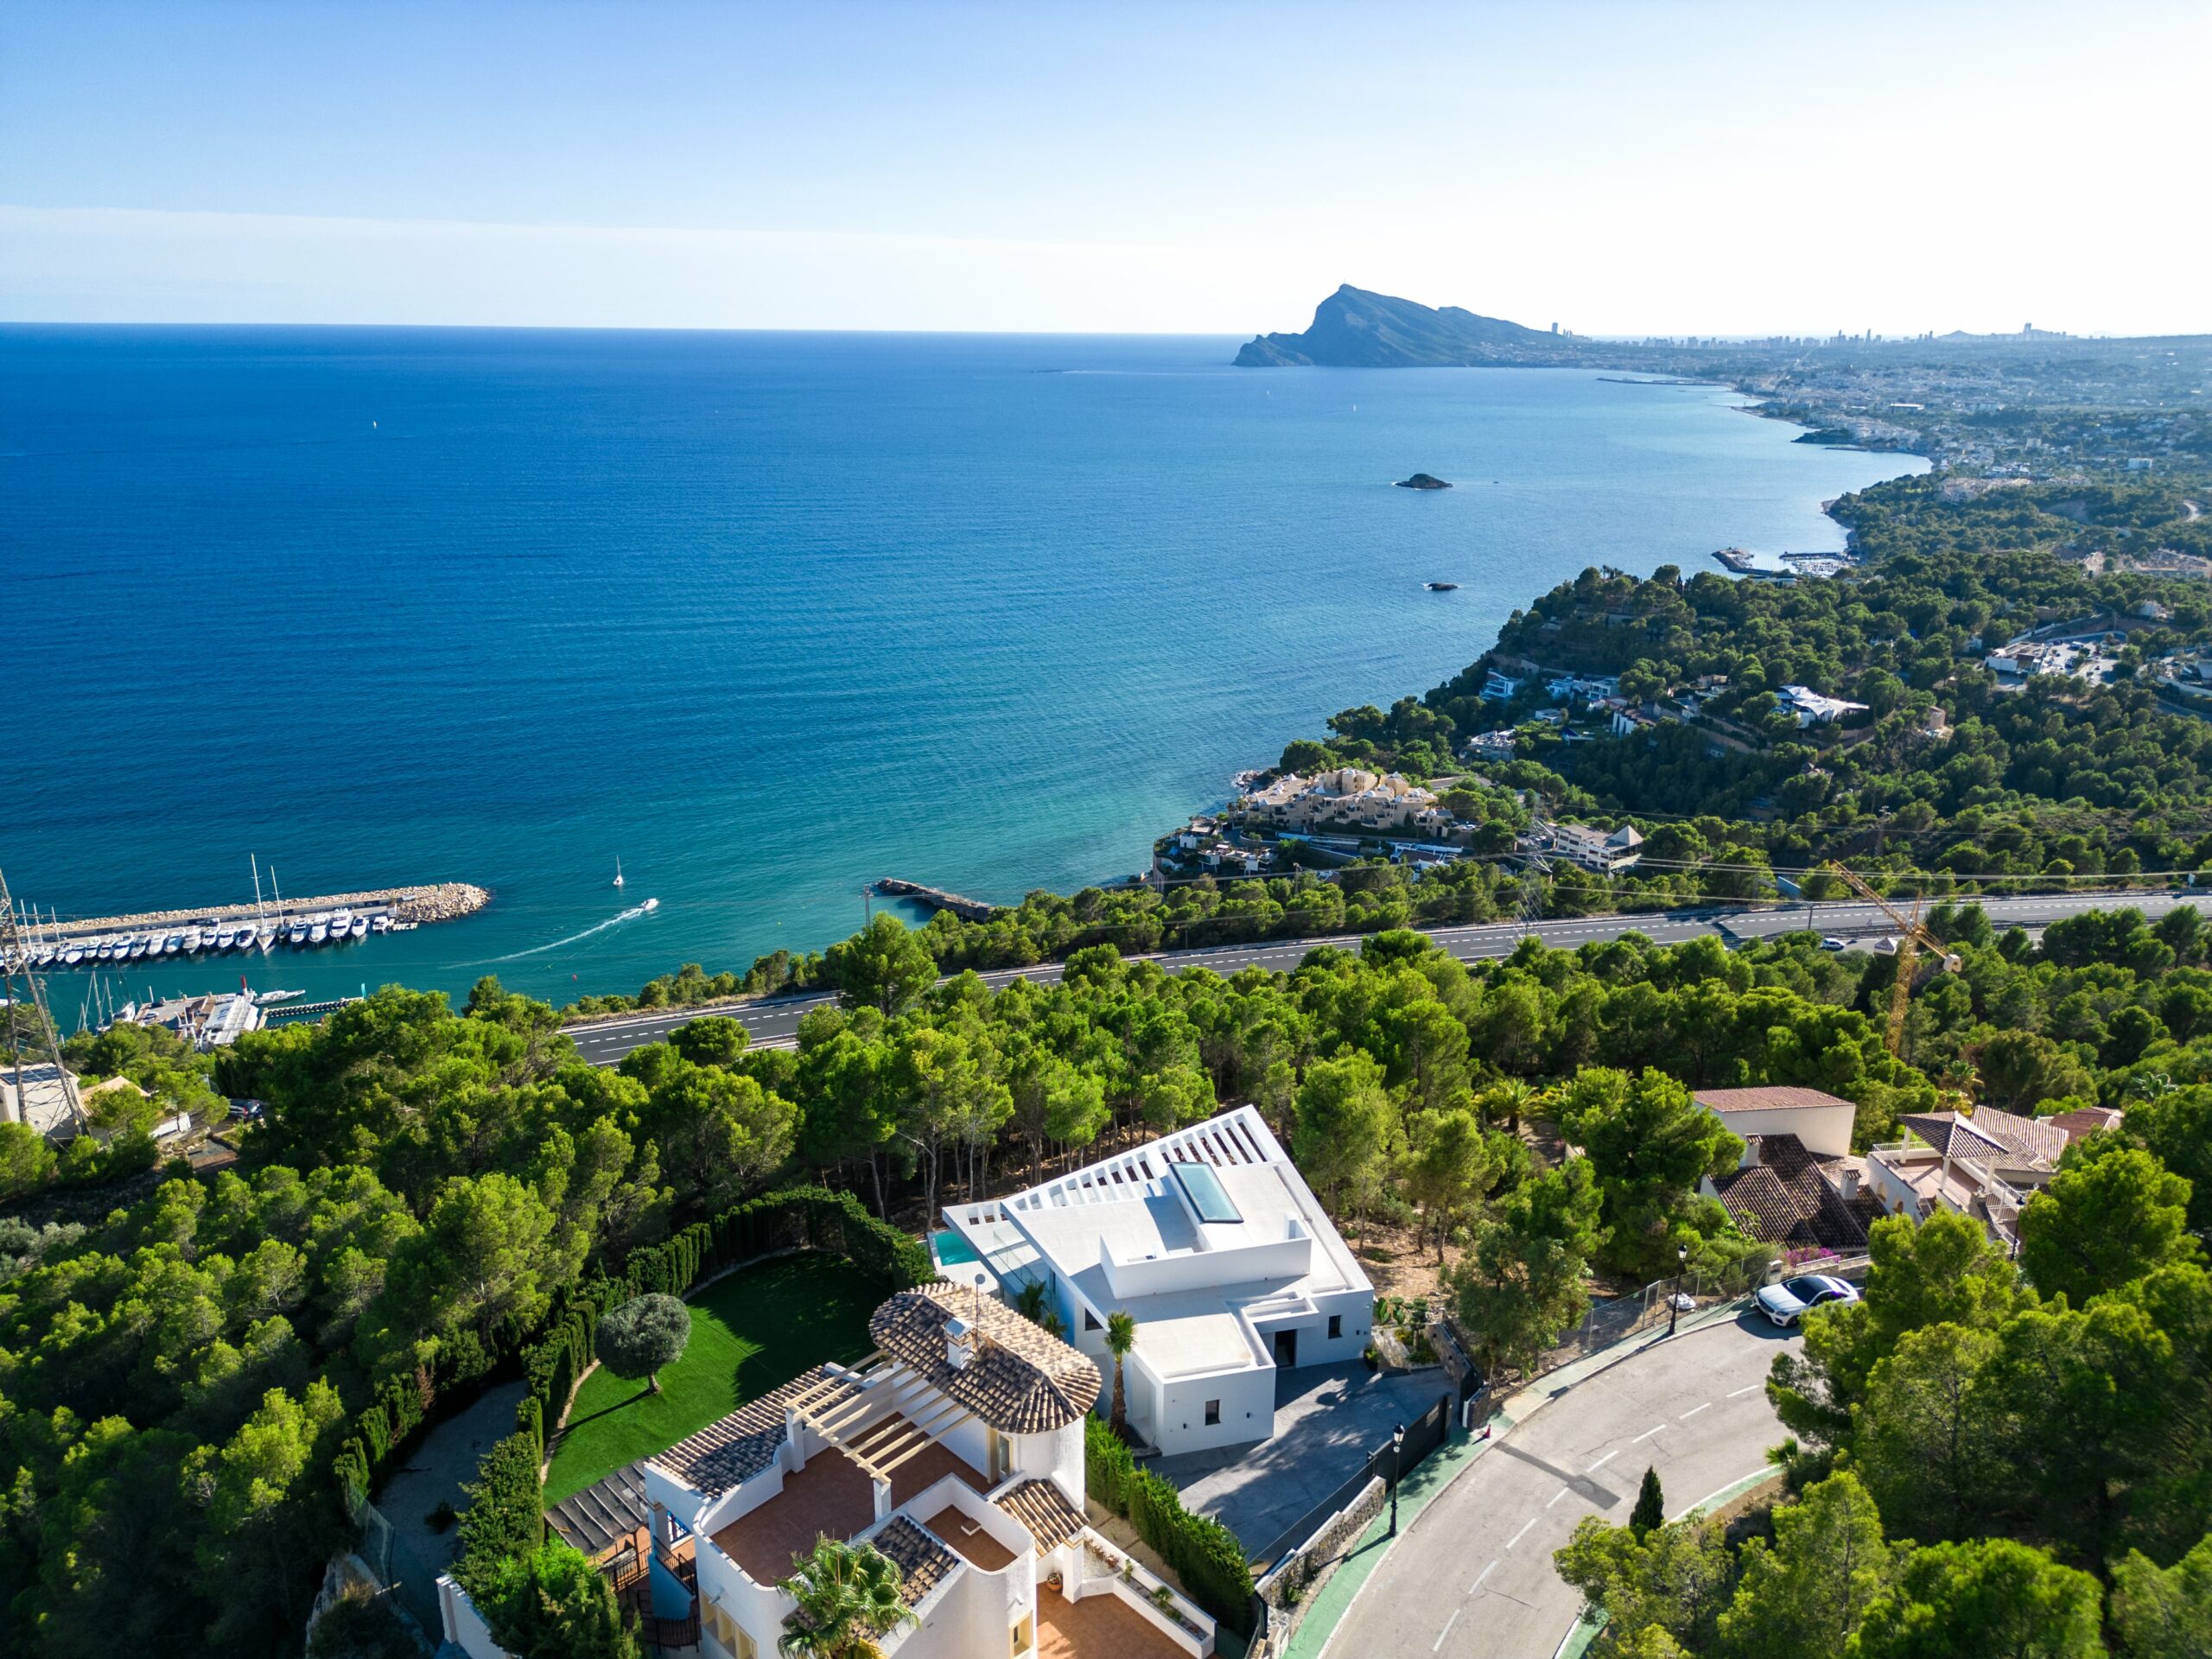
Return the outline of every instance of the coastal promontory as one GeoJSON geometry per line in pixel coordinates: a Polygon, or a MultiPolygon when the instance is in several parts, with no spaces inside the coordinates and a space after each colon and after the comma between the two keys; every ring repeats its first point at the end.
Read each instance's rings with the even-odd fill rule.
{"type": "Polygon", "coordinates": [[[1243,346],[1234,360],[1236,366],[1262,367],[1306,365],[1360,367],[1457,366],[1565,364],[1580,361],[1584,342],[1573,335],[1539,330],[1454,307],[1437,308],[1344,284],[1317,307],[1313,323],[1304,333],[1262,334],[1243,346]]]}

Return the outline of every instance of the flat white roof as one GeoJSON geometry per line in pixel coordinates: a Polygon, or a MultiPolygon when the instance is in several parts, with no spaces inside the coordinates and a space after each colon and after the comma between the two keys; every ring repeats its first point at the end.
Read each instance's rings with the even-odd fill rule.
{"type": "Polygon", "coordinates": [[[1244,1106],[1001,1200],[948,1211],[948,1217],[993,1264],[1021,1254],[1011,1235],[1027,1239],[1039,1263],[1054,1272],[1099,1314],[1125,1309],[1139,1320],[1138,1348],[1155,1373],[1170,1377],[1273,1364],[1253,1321],[1314,1313],[1313,1297],[1371,1291],[1371,1286],[1312,1192],[1256,1110],[1244,1106]],[[1171,1165],[1205,1164],[1236,1214],[1233,1220],[1203,1221],[1171,1165]],[[1172,1281],[1154,1289],[1130,1290],[1128,1280],[1147,1272],[1172,1281]],[[1124,1283],[1117,1293],[1109,1276],[1118,1269],[1124,1283]]]}

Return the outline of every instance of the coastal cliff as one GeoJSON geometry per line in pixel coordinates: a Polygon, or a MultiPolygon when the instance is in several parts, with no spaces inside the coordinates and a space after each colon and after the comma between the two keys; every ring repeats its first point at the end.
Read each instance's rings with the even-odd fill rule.
{"type": "Polygon", "coordinates": [[[1262,334],[1242,347],[1234,361],[1236,366],[1265,367],[1304,365],[1385,367],[1573,364],[1581,361],[1586,343],[1574,336],[1541,331],[1454,307],[1435,308],[1344,284],[1317,307],[1313,323],[1304,333],[1262,334]]]}

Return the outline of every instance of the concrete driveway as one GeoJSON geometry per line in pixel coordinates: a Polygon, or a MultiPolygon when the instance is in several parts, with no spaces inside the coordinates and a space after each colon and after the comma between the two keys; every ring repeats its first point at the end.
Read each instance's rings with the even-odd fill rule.
{"type": "Polygon", "coordinates": [[[1149,1460],[1147,1465],[1178,1488],[1186,1508],[1225,1523],[1249,1552],[1262,1549],[1351,1477],[1373,1452],[1389,1440],[1394,1426],[1416,1418],[1452,1387],[1440,1368],[1396,1375],[1370,1375],[1363,1361],[1345,1364],[1301,1368],[1279,1375],[1274,1436],[1250,1445],[1149,1460]]]}

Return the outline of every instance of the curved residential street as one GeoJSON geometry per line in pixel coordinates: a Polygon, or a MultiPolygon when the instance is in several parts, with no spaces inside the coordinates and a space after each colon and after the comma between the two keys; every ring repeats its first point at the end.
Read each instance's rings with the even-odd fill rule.
{"type": "MultiPolygon", "coordinates": [[[[1735,943],[1797,931],[1816,931],[1861,944],[1891,931],[1891,925],[1874,906],[1859,903],[1825,903],[1745,909],[1713,906],[1637,915],[1549,919],[1535,925],[1534,932],[1553,948],[1571,949],[1637,931],[1663,944],[1712,937],[1735,943]]],[[[830,993],[810,993],[709,1008],[660,1010],[587,1021],[567,1027],[584,1059],[610,1066],[635,1047],[664,1039],[671,1030],[708,1014],[732,1018],[746,1026],[757,1046],[793,1046],[801,1016],[836,999],[830,993]]],[[[1991,920],[2000,927],[2018,924],[2037,934],[2050,920],[2095,908],[2136,907],[2152,918],[2182,905],[2198,907],[2212,920],[2212,894],[2147,892],[1990,897],[1980,901],[1991,920]]],[[[1357,950],[1361,936],[1343,935],[1323,938],[1273,941],[1155,953],[1134,958],[1160,962],[1171,971],[1202,966],[1227,976],[1250,965],[1287,973],[1313,949],[1325,944],[1357,950]]],[[[1426,930],[1437,944],[1464,962],[1510,956],[1527,931],[1518,922],[1442,927],[1426,930]]],[[[1047,983],[1058,980],[1062,967],[1054,963],[983,972],[978,976],[995,988],[1020,976],[1047,983]]]]}
{"type": "Polygon", "coordinates": [[[1625,1524],[1647,1464],[1658,1470],[1671,1516],[1765,1468],[1764,1452],[1783,1437],[1762,1389],[1774,1354],[1798,1339],[1751,1312],[1649,1345],[1545,1403],[1476,1459],[1401,1533],[1339,1620],[1321,1652],[1346,1659],[1550,1659],[1578,1614],[1579,1597],[1558,1580],[1550,1559],[1582,1517],[1593,1513],[1625,1524]]]}

